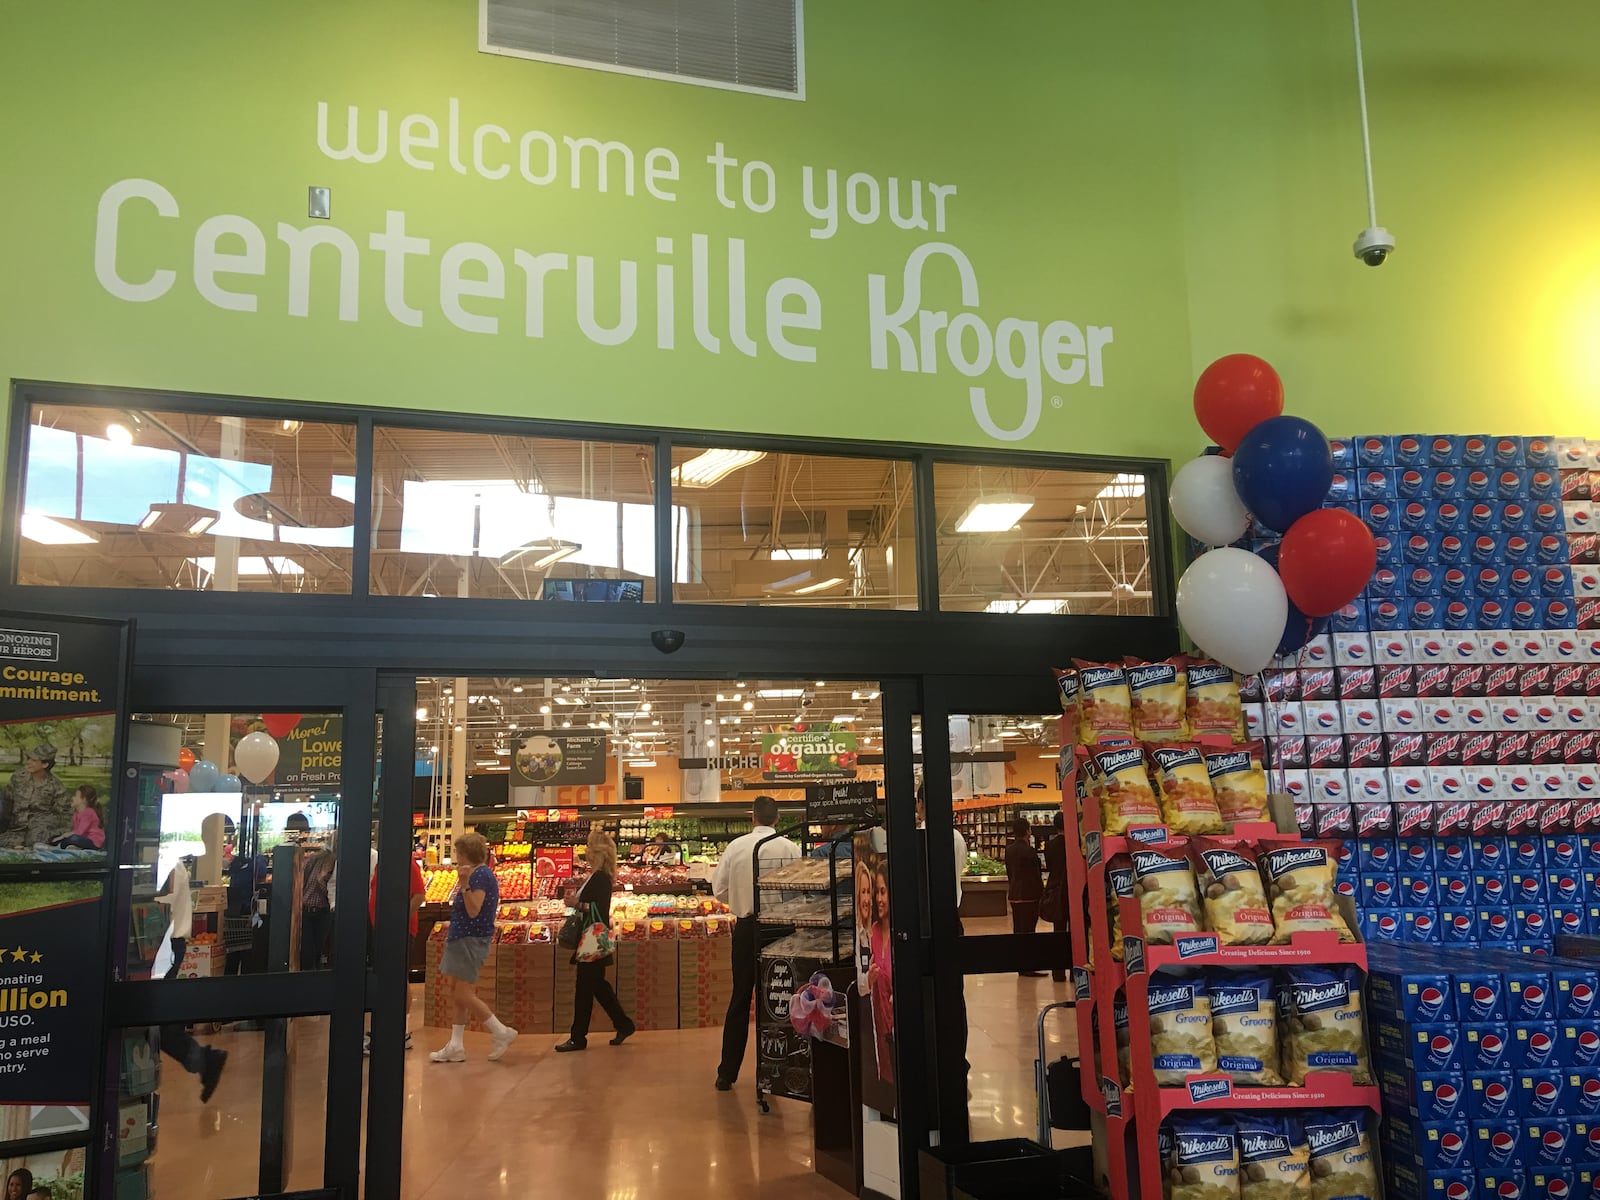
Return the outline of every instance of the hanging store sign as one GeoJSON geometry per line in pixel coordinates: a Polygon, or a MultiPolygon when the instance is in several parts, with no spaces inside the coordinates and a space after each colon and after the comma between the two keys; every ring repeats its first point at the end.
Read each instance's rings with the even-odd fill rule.
{"type": "Polygon", "coordinates": [[[852,731],[828,725],[817,727],[793,727],[784,731],[762,734],[761,768],[765,779],[769,781],[854,778],[857,770],[857,737],[852,731]]]}
{"type": "Polygon", "coordinates": [[[570,732],[529,734],[515,743],[511,763],[510,777],[512,786],[552,786],[605,784],[607,776],[607,736],[602,730],[576,730],[570,732]]]}
{"type": "Polygon", "coordinates": [[[881,819],[878,795],[878,785],[875,781],[866,780],[836,783],[810,784],[806,785],[806,821],[813,828],[825,825],[860,826],[877,824],[881,819]]]}

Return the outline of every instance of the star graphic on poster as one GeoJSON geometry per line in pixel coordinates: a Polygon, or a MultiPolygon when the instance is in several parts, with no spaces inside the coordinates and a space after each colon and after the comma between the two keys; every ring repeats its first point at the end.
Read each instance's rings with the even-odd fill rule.
{"type": "Polygon", "coordinates": [[[20,962],[26,961],[27,957],[27,951],[20,946],[11,952],[13,961],[20,962]]]}
{"type": "Polygon", "coordinates": [[[42,953],[37,951],[32,953],[30,961],[34,964],[39,964],[42,960],[42,953]]]}

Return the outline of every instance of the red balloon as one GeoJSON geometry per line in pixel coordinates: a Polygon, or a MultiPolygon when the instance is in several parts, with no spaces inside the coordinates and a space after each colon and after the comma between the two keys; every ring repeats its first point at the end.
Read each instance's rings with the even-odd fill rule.
{"type": "Polygon", "coordinates": [[[262,723],[270,734],[275,738],[282,738],[295,728],[301,718],[302,714],[296,713],[269,713],[262,715],[262,723]]]}
{"type": "Polygon", "coordinates": [[[192,767],[196,761],[196,757],[193,751],[187,747],[180,748],[178,757],[179,763],[179,768],[186,771],[192,767]]]}
{"type": "Polygon", "coordinates": [[[1251,428],[1263,421],[1282,414],[1284,405],[1283,384],[1276,371],[1264,359],[1248,354],[1231,354],[1214,361],[1201,374],[1194,390],[1194,410],[1199,423],[1208,436],[1230,455],[1251,428]]]}
{"type": "Polygon", "coordinates": [[[1355,515],[1343,509],[1324,508],[1299,518],[1284,535],[1279,549],[1278,572],[1291,602],[1309,617],[1329,616],[1357,597],[1371,580],[1376,564],[1376,544],[1371,530],[1355,515]]]}

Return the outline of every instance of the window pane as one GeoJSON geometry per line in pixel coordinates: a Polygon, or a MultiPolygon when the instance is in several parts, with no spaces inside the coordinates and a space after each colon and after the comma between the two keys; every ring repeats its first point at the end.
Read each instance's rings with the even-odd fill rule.
{"type": "Polygon", "coordinates": [[[28,436],[18,582],[32,585],[158,588],[188,590],[349,593],[353,537],[354,429],[351,425],[116,408],[34,405],[28,436]]]}
{"type": "Polygon", "coordinates": [[[934,467],[941,610],[953,611],[1054,613],[1124,615],[1153,613],[1143,475],[940,464],[934,467]]]}
{"type": "MultiPolygon", "coordinates": [[[[136,773],[124,786],[134,790],[134,836],[120,880],[131,913],[124,969],[129,980],[178,979],[331,967],[333,959],[333,856],[339,811],[342,720],[338,714],[265,715],[208,713],[135,717],[130,766],[136,773]],[[241,741],[261,733],[279,748],[277,763],[260,783],[252,783],[238,762],[241,741]],[[275,736],[266,722],[280,722],[281,736],[275,736]],[[172,752],[140,750],[159,743],[172,752]],[[220,780],[210,786],[210,766],[220,780]],[[163,761],[140,762],[134,755],[163,761]]],[[[366,807],[352,819],[366,820],[366,807]]]]}
{"type": "Polygon", "coordinates": [[[626,602],[654,600],[653,446],[642,443],[600,442],[389,428],[376,430],[371,590],[375,594],[626,602]]]}
{"type": "Polygon", "coordinates": [[[912,465],[904,461],[741,450],[675,447],[673,453],[673,539],[675,598],[687,602],[893,609],[917,607],[912,465]]]}

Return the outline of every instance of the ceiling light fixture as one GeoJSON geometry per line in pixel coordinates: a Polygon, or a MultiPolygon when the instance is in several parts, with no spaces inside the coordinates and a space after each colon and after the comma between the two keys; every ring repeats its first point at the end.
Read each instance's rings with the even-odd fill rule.
{"type": "Polygon", "coordinates": [[[958,533],[1004,532],[1013,528],[1021,518],[1033,507],[1035,502],[1032,498],[1021,494],[997,493],[974,500],[958,520],[955,527],[958,533]]]}
{"type": "Polygon", "coordinates": [[[709,488],[733,472],[753,464],[766,457],[766,451],[741,449],[721,448],[707,450],[671,470],[672,485],[690,488],[709,488]]]}
{"type": "Polygon", "coordinates": [[[547,704],[542,704],[539,709],[540,713],[546,715],[550,714],[552,710],[551,705],[547,704]]]}
{"type": "Polygon", "coordinates": [[[423,721],[427,719],[428,715],[428,709],[425,707],[418,707],[415,714],[416,720],[423,721]]]}
{"type": "Polygon", "coordinates": [[[833,588],[845,582],[844,576],[834,576],[793,590],[795,595],[806,595],[816,593],[833,588]]]}
{"type": "Polygon", "coordinates": [[[743,711],[752,711],[754,707],[754,701],[745,701],[742,706],[743,711]]]}
{"type": "Polygon", "coordinates": [[[768,699],[796,698],[804,695],[804,688],[771,688],[758,690],[756,694],[759,698],[768,699]]]}
{"type": "Polygon", "coordinates": [[[840,714],[831,718],[832,722],[836,724],[847,723],[854,723],[858,718],[853,714],[840,714]]]}
{"type": "Polygon", "coordinates": [[[156,502],[150,505],[149,510],[139,523],[139,528],[147,532],[180,533],[197,536],[206,532],[217,522],[220,513],[216,510],[185,503],[156,502]]]}
{"type": "Polygon", "coordinates": [[[1145,478],[1142,474],[1118,473],[1111,478],[1110,482],[1098,491],[1097,499],[1132,499],[1142,497],[1145,493],[1145,478]]]}
{"type": "Polygon", "coordinates": [[[37,513],[26,513],[21,517],[20,528],[23,538],[44,545],[77,545],[98,543],[100,539],[96,534],[72,521],[37,513]]]}
{"type": "Polygon", "coordinates": [[[105,433],[106,439],[119,446],[129,446],[133,444],[134,438],[133,434],[127,426],[119,422],[112,422],[106,426],[105,433]]]}

